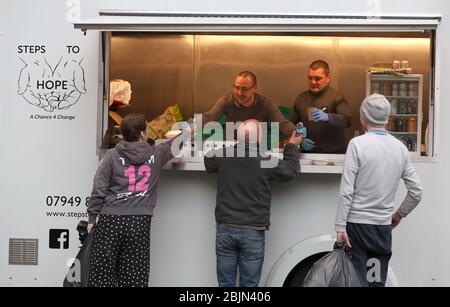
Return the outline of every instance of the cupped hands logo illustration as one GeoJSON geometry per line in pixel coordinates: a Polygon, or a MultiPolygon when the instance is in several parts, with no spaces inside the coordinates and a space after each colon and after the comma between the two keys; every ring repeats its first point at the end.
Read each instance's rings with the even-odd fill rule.
{"type": "Polygon", "coordinates": [[[61,57],[54,67],[52,66],[44,56],[42,60],[38,59],[28,62],[20,58],[24,65],[20,71],[18,83],[17,93],[23,97],[27,102],[48,112],[52,112],[55,110],[66,110],[77,102],[81,95],[86,93],[84,70],[81,64],[83,60],[65,60],[61,57]]]}

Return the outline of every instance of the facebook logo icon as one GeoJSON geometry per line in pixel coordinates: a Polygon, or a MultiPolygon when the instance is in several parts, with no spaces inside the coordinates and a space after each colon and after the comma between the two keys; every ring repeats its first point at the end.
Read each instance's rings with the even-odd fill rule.
{"type": "Polygon", "coordinates": [[[68,249],[69,247],[69,230],[67,229],[50,229],[49,232],[49,248],[54,249],[68,249]]]}

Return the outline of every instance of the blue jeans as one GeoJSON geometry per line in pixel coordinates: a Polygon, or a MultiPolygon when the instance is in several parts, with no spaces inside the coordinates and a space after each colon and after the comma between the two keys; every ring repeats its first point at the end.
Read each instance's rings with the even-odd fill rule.
{"type": "Polygon", "coordinates": [[[238,228],[219,223],[217,226],[216,240],[217,272],[218,281],[220,287],[236,287],[237,268],[239,267],[239,287],[257,287],[260,280],[264,258],[265,238],[265,230],[255,230],[238,228]]]}

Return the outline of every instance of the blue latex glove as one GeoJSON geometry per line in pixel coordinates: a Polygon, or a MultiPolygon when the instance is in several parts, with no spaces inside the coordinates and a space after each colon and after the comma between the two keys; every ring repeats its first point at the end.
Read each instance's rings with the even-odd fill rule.
{"type": "Polygon", "coordinates": [[[312,140],[308,138],[304,138],[301,143],[300,145],[303,150],[308,151],[309,151],[315,148],[315,142],[312,140]]]}
{"type": "Polygon", "coordinates": [[[324,122],[328,122],[329,120],[328,114],[319,109],[316,110],[311,113],[314,122],[322,121],[324,122]]]}

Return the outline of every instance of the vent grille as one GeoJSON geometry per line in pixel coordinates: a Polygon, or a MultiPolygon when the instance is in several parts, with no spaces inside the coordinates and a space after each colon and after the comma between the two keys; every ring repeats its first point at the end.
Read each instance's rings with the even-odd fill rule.
{"type": "Polygon", "coordinates": [[[38,265],[38,239],[9,238],[9,265],[38,265]]]}

